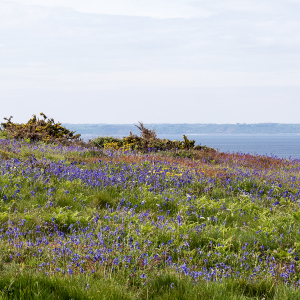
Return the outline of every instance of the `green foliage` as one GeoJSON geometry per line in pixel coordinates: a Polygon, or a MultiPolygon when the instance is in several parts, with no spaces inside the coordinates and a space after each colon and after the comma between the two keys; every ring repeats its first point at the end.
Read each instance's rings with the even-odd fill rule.
{"type": "Polygon", "coordinates": [[[27,123],[23,124],[14,123],[11,121],[12,117],[8,118],[3,118],[7,121],[1,124],[2,128],[1,133],[2,138],[7,137],[15,139],[24,139],[29,142],[29,141],[60,142],[79,141],[80,134],[74,135],[75,132],[69,130],[62,126],[61,127],[61,123],[55,123],[54,119],[49,119],[42,113],[39,114],[44,118],[38,120],[35,114],[27,123]]]}
{"type": "Polygon", "coordinates": [[[175,149],[193,149],[195,146],[195,140],[190,140],[183,134],[183,141],[172,141],[168,139],[160,139],[156,137],[155,130],[148,129],[144,126],[142,122],[138,123],[140,124],[135,126],[140,130],[140,136],[130,134],[128,137],[124,137],[128,146],[132,149],[142,151],[155,150],[159,150],[163,151],[175,149]]]}
{"type": "Polygon", "coordinates": [[[9,274],[0,279],[0,299],[11,299],[38,300],[42,299],[57,300],[74,299],[74,300],[97,299],[133,299],[130,296],[130,292],[121,289],[121,286],[110,280],[102,279],[95,281],[94,280],[90,287],[90,279],[86,276],[81,276],[81,278],[68,278],[37,276],[26,273],[22,275],[14,276],[9,274]]]}
{"type": "Polygon", "coordinates": [[[200,282],[196,285],[184,278],[180,278],[174,274],[167,273],[163,274],[157,274],[148,286],[139,290],[135,290],[124,282],[116,282],[115,280],[103,277],[84,276],[84,275],[73,278],[68,276],[64,277],[55,276],[49,277],[27,273],[15,275],[9,273],[1,277],[0,282],[0,300],[16,299],[37,300],[42,299],[57,300],[72,299],[76,300],[97,299],[110,300],[117,299],[130,300],[143,299],[147,300],[151,299],[156,300],[188,300],[192,299],[203,300],[207,300],[211,299],[218,300],[259,300],[263,299],[268,300],[280,300],[284,299],[289,300],[295,300],[299,299],[300,295],[299,291],[291,289],[283,285],[275,286],[273,282],[268,279],[260,282],[249,283],[242,281],[238,281],[228,280],[223,283],[209,282],[208,283],[200,282]]]}
{"type": "MultiPolygon", "coordinates": [[[[91,142],[92,145],[101,148],[112,148],[117,150],[120,149],[129,150],[127,149],[135,150],[143,152],[153,151],[180,150],[203,150],[212,149],[205,146],[195,145],[195,140],[189,140],[186,135],[183,135],[183,141],[172,141],[168,139],[163,139],[157,138],[155,131],[148,129],[144,126],[142,122],[138,122],[140,124],[135,126],[140,130],[140,136],[134,135],[130,132],[129,136],[126,136],[122,139],[114,137],[99,137],[95,139],[91,142]]],[[[181,151],[174,155],[176,156],[183,157],[192,157],[191,155],[181,151]]]]}
{"type": "Polygon", "coordinates": [[[92,140],[91,144],[96,147],[103,148],[104,148],[106,144],[112,143],[116,143],[117,144],[119,148],[123,146],[124,141],[122,139],[110,136],[101,136],[92,140]]]}
{"type": "Polygon", "coordinates": [[[5,130],[1,130],[0,128],[0,139],[7,139],[8,134],[5,130]]]}

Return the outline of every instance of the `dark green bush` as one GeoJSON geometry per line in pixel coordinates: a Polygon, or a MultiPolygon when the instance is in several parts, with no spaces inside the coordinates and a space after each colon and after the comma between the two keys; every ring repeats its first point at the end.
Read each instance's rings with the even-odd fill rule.
{"type": "Polygon", "coordinates": [[[123,146],[124,142],[122,139],[110,136],[101,136],[96,138],[91,142],[93,146],[101,148],[104,148],[106,144],[111,143],[116,143],[119,147],[119,148],[123,146]]]}
{"type": "MultiPolygon", "coordinates": [[[[205,146],[195,145],[195,140],[190,140],[183,134],[183,141],[172,141],[168,139],[163,139],[157,138],[155,131],[145,128],[142,122],[138,122],[140,124],[135,126],[140,130],[140,136],[135,135],[130,132],[129,136],[125,137],[122,139],[110,136],[104,137],[99,137],[93,140],[92,145],[100,148],[129,149],[135,150],[143,152],[151,151],[155,151],[162,150],[160,151],[173,150],[197,150],[210,149],[205,146]]],[[[186,154],[183,155],[186,157],[186,154]]]]}
{"type": "Polygon", "coordinates": [[[27,139],[31,141],[56,142],[64,143],[72,141],[80,142],[80,134],[74,135],[75,132],[69,130],[62,126],[59,122],[55,123],[53,118],[49,119],[42,113],[39,114],[44,118],[42,120],[38,119],[35,114],[27,123],[23,124],[14,123],[11,121],[12,117],[8,118],[3,118],[7,121],[1,124],[1,136],[16,139],[27,139]]]}

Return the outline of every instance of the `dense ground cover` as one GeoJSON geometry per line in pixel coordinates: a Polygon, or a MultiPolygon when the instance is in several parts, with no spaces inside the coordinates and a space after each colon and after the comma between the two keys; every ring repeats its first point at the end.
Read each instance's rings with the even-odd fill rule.
{"type": "Polygon", "coordinates": [[[40,142],[31,143],[7,139],[1,139],[0,147],[0,299],[110,299],[300,299],[299,257],[300,245],[299,177],[300,161],[239,154],[226,154],[213,151],[198,151],[188,150],[141,153],[130,150],[97,149],[74,146],[51,145],[40,142]]]}

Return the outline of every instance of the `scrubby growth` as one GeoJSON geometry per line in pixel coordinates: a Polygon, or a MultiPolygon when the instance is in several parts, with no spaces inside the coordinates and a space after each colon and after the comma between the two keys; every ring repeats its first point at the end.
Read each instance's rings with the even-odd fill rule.
{"type": "Polygon", "coordinates": [[[59,122],[55,123],[54,118],[48,119],[45,114],[41,113],[40,114],[44,119],[38,119],[35,114],[28,122],[24,124],[20,124],[12,122],[12,116],[9,118],[3,118],[7,121],[1,124],[2,136],[6,136],[6,137],[19,140],[20,139],[26,139],[30,141],[56,142],[63,143],[74,141],[80,141],[80,134],[73,135],[75,132],[69,130],[62,126],[59,122]]]}
{"type": "Polygon", "coordinates": [[[156,136],[155,130],[146,128],[141,121],[138,125],[135,126],[140,130],[140,136],[131,133],[127,136],[122,139],[114,137],[99,137],[93,140],[93,144],[98,147],[107,148],[105,149],[112,148],[116,150],[119,149],[128,149],[140,151],[145,152],[153,151],[180,150],[206,150],[213,151],[213,149],[203,146],[199,145],[195,146],[195,140],[190,140],[183,134],[183,141],[172,141],[168,139],[161,139],[156,136]]]}
{"type": "Polygon", "coordinates": [[[92,140],[92,145],[98,148],[107,148],[105,149],[111,148],[116,149],[120,149],[125,145],[124,140],[121,139],[116,137],[110,136],[101,136],[92,140]]]}

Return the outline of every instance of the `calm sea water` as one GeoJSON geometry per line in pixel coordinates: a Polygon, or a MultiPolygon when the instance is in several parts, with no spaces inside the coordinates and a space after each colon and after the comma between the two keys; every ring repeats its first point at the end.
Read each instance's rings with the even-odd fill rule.
{"type": "MultiPolygon", "coordinates": [[[[300,158],[300,135],[226,135],[218,135],[214,134],[210,135],[194,135],[188,134],[187,137],[192,140],[196,140],[196,144],[205,145],[216,149],[217,147],[220,151],[227,152],[237,152],[262,155],[275,156],[285,158],[300,158]]],[[[160,138],[166,138],[172,140],[183,140],[182,135],[172,134],[165,134],[157,136],[160,138]]],[[[90,138],[93,136],[83,135],[82,138],[90,138]]]]}

